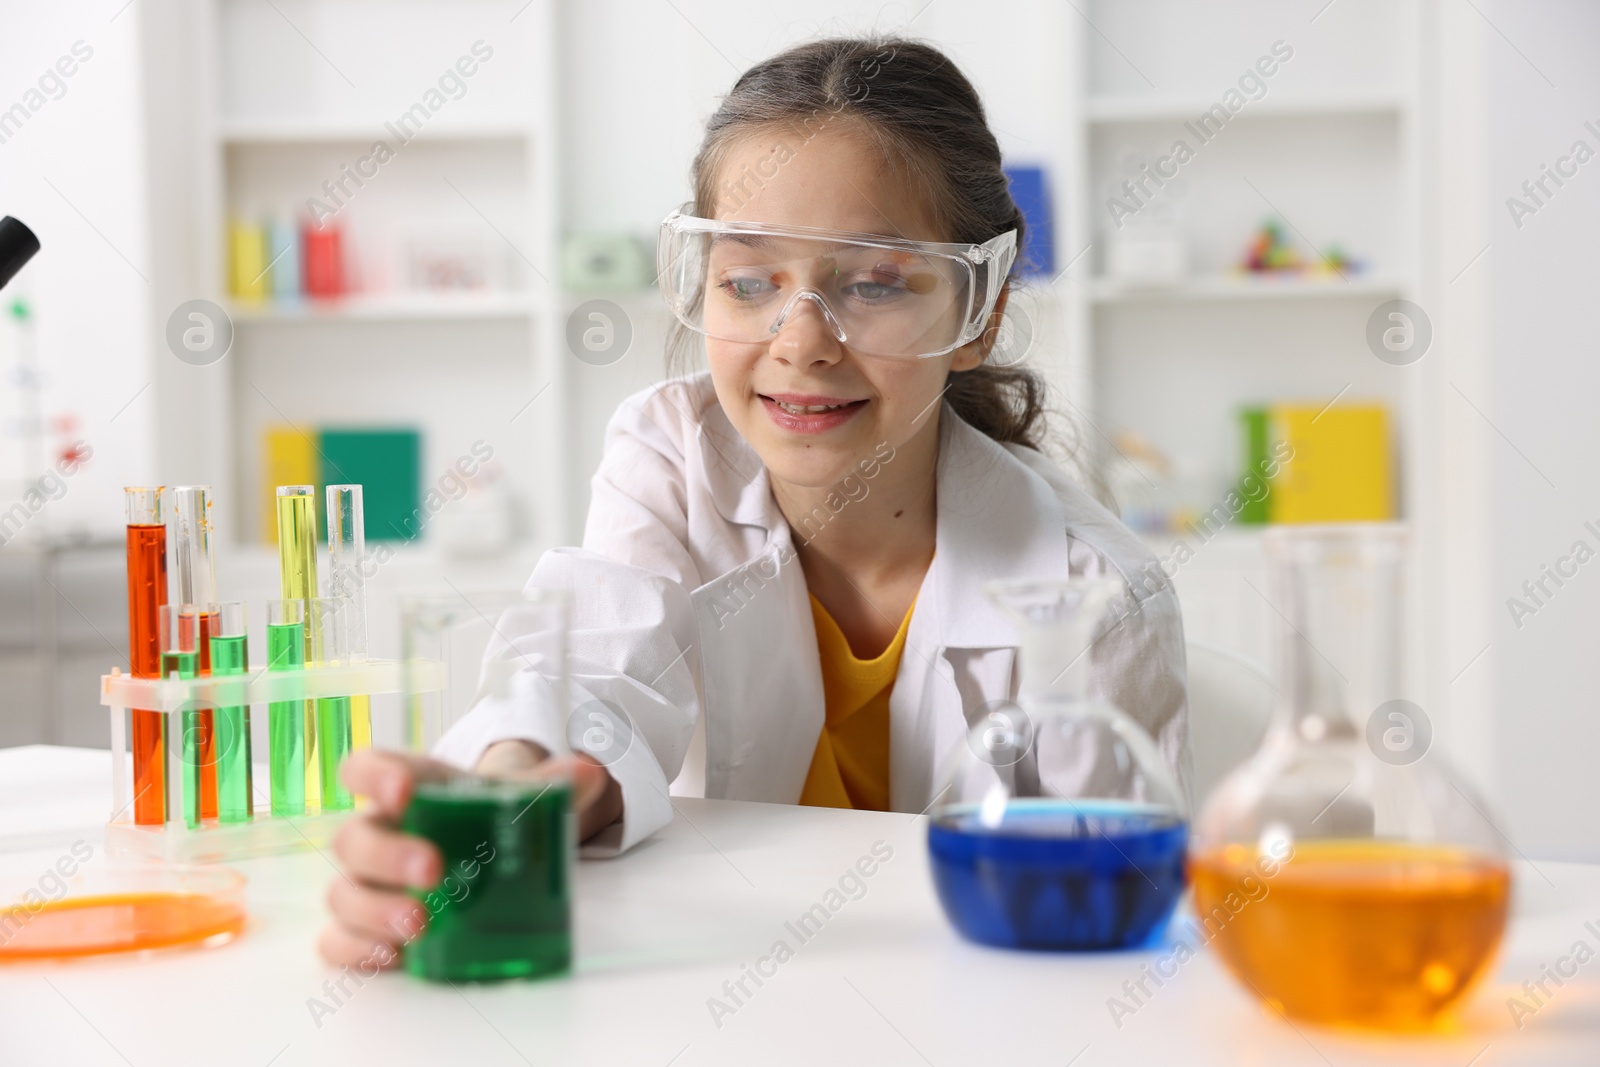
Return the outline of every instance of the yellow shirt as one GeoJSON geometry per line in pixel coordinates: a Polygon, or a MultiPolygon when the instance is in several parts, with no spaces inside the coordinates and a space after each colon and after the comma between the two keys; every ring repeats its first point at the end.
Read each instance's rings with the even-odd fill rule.
{"type": "Polygon", "coordinates": [[[811,601],[821,663],[825,697],[825,719],[799,803],[804,805],[889,811],[889,750],[890,728],[889,702],[911,619],[910,609],[888,647],[876,659],[856,659],[842,630],[814,596],[811,601]]]}

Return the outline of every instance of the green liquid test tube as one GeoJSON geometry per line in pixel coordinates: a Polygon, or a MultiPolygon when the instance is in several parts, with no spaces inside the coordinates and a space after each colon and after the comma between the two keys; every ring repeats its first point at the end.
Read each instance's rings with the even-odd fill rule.
{"type": "Polygon", "coordinates": [[[444,862],[444,881],[430,893],[414,893],[431,913],[427,928],[403,950],[407,972],[432,981],[482,981],[543,976],[568,970],[571,960],[571,879],[575,832],[570,782],[559,778],[549,783],[502,782],[465,775],[442,783],[419,783],[400,824],[403,831],[429,839],[438,847],[444,862]]]}
{"type": "MultiPolygon", "coordinates": [[[[316,630],[313,602],[316,598],[318,586],[316,552],[317,528],[314,485],[277,486],[277,529],[280,559],[280,594],[282,598],[301,600],[305,606],[302,664],[316,661],[313,646],[316,630]]],[[[316,700],[305,700],[303,704],[303,772],[304,812],[313,814],[320,809],[320,772],[317,753],[318,737],[316,700]]]]}
{"type": "MultiPolygon", "coordinates": [[[[346,811],[355,809],[353,797],[338,778],[339,765],[352,749],[352,696],[317,698],[318,760],[322,811],[346,811]]],[[[352,605],[346,597],[317,598],[313,603],[313,622],[317,631],[313,642],[316,666],[344,666],[350,663],[348,632],[352,605]]]]}
{"type": "MultiPolygon", "coordinates": [[[[198,612],[194,605],[166,605],[161,608],[161,672],[163,678],[193,679],[198,676],[200,656],[195,645],[200,628],[197,620],[198,612]]],[[[180,729],[183,820],[190,829],[201,823],[201,773],[207,753],[204,716],[202,709],[186,706],[180,712],[180,729]]]]}
{"type": "MultiPolygon", "coordinates": [[[[306,814],[305,778],[305,700],[270,701],[268,712],[270,798],[271,814],[297,816],[306,814]]],[[[305,641],[305,604],[300,599],[272,601],[268,602],[267,651],[269,671],[300,670],[304,665],[305,641]]]]}
{"type": "MultiPolygon", "coordinates": [[[[219,821],[226,824],[250,821],[253,816],[253,767],[250,708],[245,705],[218,708],[214,716],[217,735],[217,769],[219,821]]],[[[215,628],[209,640],[211,670],[214,677],[243,675],[248,668],[246,604],[236,601],[212,605],[210,611],[215,628]]]]}

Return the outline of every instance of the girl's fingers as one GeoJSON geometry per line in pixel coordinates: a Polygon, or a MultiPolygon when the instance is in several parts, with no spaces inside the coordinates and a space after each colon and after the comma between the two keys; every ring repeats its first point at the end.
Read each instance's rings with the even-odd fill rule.
{"type": "Polygon", "coordinates": [[[400,954],[390,942],[351,931],[335,923],[324,928],[318,939],[318,950],[324,959],[335,966],[355,968],[365,977],[399,963],[400,954]]]}
{"type": "Polygon", "coordinates": [[[328,891],[328,905],[336,922],[350,933],[394,944],[403,944],[418,935],[427,925],[429,913],[420,901],[406,894],[363,886],[342,877],[333,880],[328,891]]]}
{"type": "Polygon", "coordinates": [[[359,815],[344,822],[334,838],[334,850],[350,877],[377,886],[431,890],[442,878],[442,860],[436,847],[425,839],[401,833],[370,815],[359,815]]]}
{"type": "Polygon", "coordinates": [[[415,782],[443,780],[458,772],[446,764],[420,756],[376,749],[362,749],[350,755],[340,768],[340,778],[352,793],[372,798],[376,811],[389,818],[398,818],[409,802],[415,782]]]}

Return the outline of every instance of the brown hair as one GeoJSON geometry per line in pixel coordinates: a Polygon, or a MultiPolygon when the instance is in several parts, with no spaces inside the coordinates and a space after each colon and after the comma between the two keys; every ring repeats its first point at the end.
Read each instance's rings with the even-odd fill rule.
{"type": "MultiPolygon", "coordinates": [[[[696,215],[714,218],[720,195],[714,184],[730,144],[763,127],[792,126],[805,141],[832,121],[846,120],[883,150],[886,164],[905,175],[921,192],[947,241],[977,244],[1014,228],[1020,248],[1025,225],[1002,170],[1000,150],[975,89],[948,57],[931,46],[902,38],[825,38],[794,47],[751,67],[737,81],[707,124],[705,138],[693,164],[696,215]]],[[[944,397],[961,418],[998,442],[1042,447],[1046,418],[1044,381],[1030,369],[984,363],[970,371],[951,372],[944,397]]],[[[680,326],[671,346],[677,363],[693,338],[680,326]]]]}

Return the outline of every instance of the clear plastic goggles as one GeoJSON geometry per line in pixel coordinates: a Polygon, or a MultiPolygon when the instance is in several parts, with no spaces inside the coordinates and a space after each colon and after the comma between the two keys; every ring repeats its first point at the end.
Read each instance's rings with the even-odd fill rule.
{"type": "Polygon", "coordinates": [[[919,242],[858,233],[702,219],[678,210],[663,220],[658,246],[659,285],[670,308],[687,327],[708,337],[733,343],[769,343],[794,316],[816,313],[838,342],[860,354],[885,358],[913,359],[940,356],[977,339],[986,327],[1017,251],[1015,229],[979,245],[919,242]]]}

